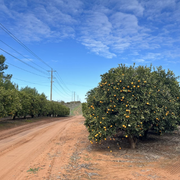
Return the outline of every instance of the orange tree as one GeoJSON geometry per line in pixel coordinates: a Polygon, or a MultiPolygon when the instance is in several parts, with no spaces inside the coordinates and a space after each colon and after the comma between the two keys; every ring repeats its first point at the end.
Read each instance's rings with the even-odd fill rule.
{"type": "Polygon", "coordinates": [[[17,111],[18,110],[22,108],[20,102],[20,100],[18,96],[18,91],[15,89],[8,89],[6,90],[2,87],[0,87],[0,119],[1,117],[12,116],[12,118],[17,111]]]}
{"type": "Polygon", "coordinates": [[[98,86],[87,93],[87,105],[88,109],[85,111],[84,116],[86,118],[85,125],[88,129],[89,133],[89,139],[92,144],[94,140],[97,143],[112,137],[120,131],[124,131],[124,135],[129,141],[131,148],[135,148],[138,139],[143,136],[148,130],[153,129],[161,134],[167,131],[172,131],[177,128],[177,124],[179,120],[179,102],[176,101],[179,100],[179,97],[175,97],[171,95],[171,90],[161,81],[157,80],[158,73],[151,73],[151,68],[143,67],[140,66],[134,70],[134,66],[129,68],[121,65],[117,68],[110,69],[108,73],[101,75],[101,81],[98,86]]]}
{"type": "Polygon", "coordinates": [[[13,118],[15,119],[15,116],[24,116],[25,119],[28,114],[29,116],[30,107],[31,109],[31,105],[30,101],[31,103],[31,98],[28,93],[27,93],[23,91],[18,91],[18,94],[22,108],[20,109],[18,109],[13,118]]]}
{"type": "Polygon", "coordinates": [[[86,109],[87,111],[87,103],[83,102],[85,103],[82,103],[82,110],[84,116],[86,109]]]}

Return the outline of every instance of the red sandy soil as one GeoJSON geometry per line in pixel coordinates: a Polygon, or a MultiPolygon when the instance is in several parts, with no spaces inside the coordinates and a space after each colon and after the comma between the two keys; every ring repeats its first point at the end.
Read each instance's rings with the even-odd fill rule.
{"type": "Polygon", "coordinates": [[[85,179],[108,180],[180,180],[180,134],[177,132],[166,134],[163,136],[158,136],[154,133],[149,134],[149,139],[145,141],[139,141],[135,150],[130,149],[126,139],[121,139],[124,136],[110,140],[104,141],[101,145],[97,144],[91,144],[88,139],[88,132],[84,125],[84,117],[80,115],[79,116],[59,118],[59,120],[44,124],[32,123],[27,125],[7,130],[0,132],[0,180],[54,180],[58,179],[67,180],[87,180],[85,179]],[[22,129],[18,132],[18,128],[22,129]]]}

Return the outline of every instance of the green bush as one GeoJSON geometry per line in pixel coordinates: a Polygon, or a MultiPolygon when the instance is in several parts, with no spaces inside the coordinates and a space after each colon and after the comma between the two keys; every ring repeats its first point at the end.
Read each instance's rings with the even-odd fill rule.
{"type": "MultiPolygon", "coordinates": [[[[171,131],[176,130],[179,119],[179,91],[178,96],[172,95],[171,89],[163,82],[167,77],[161,77],[158,72],[156,73],[152,73],[150,68],[140,66],[135,69],[131,65],[129,69],[121,64],[118,68],[113,68],[107,73],[101,75],[101,81],[98,86],[87,93],[87,109],[84,114],[85,119],[85,125],[88,129],[89,133],[89,139],[92,144],[94,140],[97,143],[112,137],[120,131],[123,131],[125,136],[129,141],[131,148],[135,148],[137,140],[147,134],[148,130],[152,129],[161,134],[167,131],[171,131]]],[[[176,85],[176,90],[178,90],[178,85],[176,85]]],[[[175,82],[172,79],[168,81],[175,82]]]]}

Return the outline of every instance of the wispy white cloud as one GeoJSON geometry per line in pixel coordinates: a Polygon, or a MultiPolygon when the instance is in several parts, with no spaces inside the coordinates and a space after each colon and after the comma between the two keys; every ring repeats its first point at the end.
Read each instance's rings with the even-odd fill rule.
{"type": "Polygon", "coordinates": [[[112,59],[110,58],[116,57],[116,54],[112,53],[109,51],[109,47],[101,42],[102,41],[98,41],[91,39],[86,39],[86,37],[82,38],[82,44],[84,45],[93,52],[104,57],[108,58],[112,59]]]}
{"type": "Polygon", "coordinates": [[[142,59],[137,59],[133,61],[137,62],[144,62],[146,60],[142,59]]]}
{"type": "Polygon", "coordinates": [[[144,62],[162,58],[166,59],[170,58],[179,59],[180,37],[180,1],[176,0],[126,0],[110,0],[89,1],[81,0],[53,0],[49,1],[45,0],[18,0],[16,1],[0,0],[0,20],[6,24],[19,38],[25,41],[50,41],[57,42],[67,38],[72,38],[83,44],[89,51],[101,56],[108,58],[113,58],[119,56],[128,50],[128,57],[136,56],[136,61],[144,62]]]}
{"type": "Polygon", "coordinates": [[[77,22],[76,18],[71,15],[76,15],[76,11],[78,11],[78,7],[82,4],[80,0],[72,1],[60,1],[52,0],[51,2],[42,0],[34,1],[25,0],[21,1],[14,1],[12,2],[4,0],[0,0],[3,6],[0,7],[2,11],[1,10],[1,15],[0,20],[5,23],[6,19],[13,21],[11,25],[11,30],[13,30],[14,34],[25,41],[36,41],[47,40],[51,39],[56,41],[65,38],[69,37],[74,38],[74,34],[75,32],[73,27],[77,22]]]}
{"type": "Polygon", "coordinates": [[[129,14],[135,14],[137,16],[142,16],[144,11],[144,8],[138,0],[125,0],[127,1],[121,0],[114,0],[108,1],[110,0],[102,0],[100,1],[102,5],[113,10],[113,12],[121,12],[129,14]]]}
{"type": "Polygon", "coordinates": [[[158,21],[160,22],[162,20],[162,16],[167,16],[168,18],[169,13],[172,12],[173,9],[173,12],[176,7],[177,0],[158,0],[160,1],[152,0],[140,0],[141,5],[143,6],[145,10],[144,12],[144,16],[148,18],[149,20],[158,21]],[[161,18],[159,18],[160,16],[161,18]]]}

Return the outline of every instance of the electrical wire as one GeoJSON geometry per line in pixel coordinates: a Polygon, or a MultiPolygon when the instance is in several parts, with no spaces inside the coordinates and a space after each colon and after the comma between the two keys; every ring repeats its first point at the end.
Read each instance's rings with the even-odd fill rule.
{"type": "Polygon", "coordinates": [[[56,80],[56,81],[58,84],[68,96],[72,96],[68,94],[61,85],[57,79],[56,80]]]}
{"type": "MultiPolygon", "coordinates": [[[[27,58],[23,55],[10,46],[1,40],[0,41],[13,50],[17,53],[22,56],[26,59],[30,61],[29,62],[33,63],[34,64],[42,69],[44,69],[46,72],[47,74],[47,70],[38,65],[34,62],[27,58]]],[[[45,74],[43,71],[39,70],[40,71],[45,74]]]]}
{"type": "Polygon", "coordinates": [[[12,77],[12,79],[16,79],[20,81],[27,82],[27,83],[36,84],[42,86],[47,86],[50,87],[47,85],[42,85],[38,83],[35,83],[23,80],[16,78],[12,77]]]}
{"type": "Polygon", "coordinates": [[[45,64],[50,68],[51,68],[49,65],[40,58],[26,46],[16,37],[4,26],[0,23],[0,25],[1,29],[2,29],[10,36],[23,47],[34,56],[39,60],[45,64]]]}
{"type": "Polygon", "coordinates": [[[21,60],[13,55],[6,51],[1,48],[0,49],[1,50],[13,57],[18,60],[30,67],[38,71],[39,73],[39,69],[36,68],[21,60]]]}
{"type": "MultiPolygon", "coordinates": [[[[53,85],[56,89],[56,90],[66,96],[68,95],[66,95],[60,91],[58,89],[55,85],[53,85]]],[[[63,95],[58,94],[61,96],[63,95]]],[[[66,98],[65,96],[64,98],[66,98]]]]}
{"type": "Polygon", "coordinates": [[[80,85],[76,84],[72,83],[74,84],[70,83],[72,84],[66,83],[72,86],[73,85],[74,86],[85,87],[92,88],[92,86],[80,85]]]}
{"type": "Polygon", "coordinates": [[[47,78],[47,77],[40,75],[37,74],[32,72],[19,67],[8,62],[5,62],[8,64],[22,70],[30,73],[38,76],[47,78]]]}
{"type": "Polygon", "coordinates": [[[56,72],[58,76],[60,80],[61,79],[62,82],[66,88],[69,92],[73,92],[70,90],[69,89],[64,82],[57,71],[56,72]]]}

